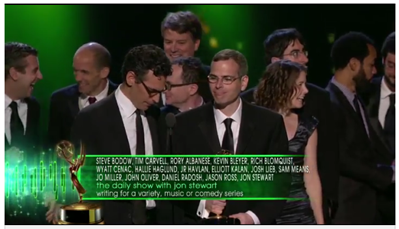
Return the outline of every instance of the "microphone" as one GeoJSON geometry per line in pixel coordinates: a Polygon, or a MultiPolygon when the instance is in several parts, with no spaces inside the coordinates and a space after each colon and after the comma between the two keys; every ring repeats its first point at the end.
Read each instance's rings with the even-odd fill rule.
{"type": "Polygon", "coordinates": [[[167,113],[165,118],[167,129],[166,149],[167,154],[171,154],[173,153],[172,146],[172,134],[173,128],[176,123],[176,119],[174,114],[172,113],[167,113]]]}

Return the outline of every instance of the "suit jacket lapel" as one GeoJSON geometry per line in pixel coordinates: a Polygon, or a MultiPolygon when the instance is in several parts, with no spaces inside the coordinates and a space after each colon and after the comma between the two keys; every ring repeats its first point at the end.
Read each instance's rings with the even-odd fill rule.
{"type": "Polygon", "coordinates": [[[349,112],[352,117],[356,120],[357,120],[358,124],[360,124],[364,125],[359,118],[359,117],[355,110],[349,102],[348,100],[339,88],[332,83],[331,82],[328,84],[328,88],[330,88],[333,92],[336,98],[339,102],[345,109],[345,110],[349,112]]]}
{"type": "Polygon", "coordinates": [[[107,131],[109,131],[109,136],[113,136],[111,137],[118,143],[114,145],[116,145],[120,151],[115,153],[120,154],[130,155],[131,153],[128,139],[126,135],[126,131],[123,122],[116,100],[115,94],[113,94],[103,99],[107,101],[108,107],[106,110],[106,114],[109,119],[107,131]]]}
{"type": "Polygon", "coordinates": [[[387,149],[391,149],[390,148],[386,140],[383,129],[379,120],[378,116],[380,101],[380,87],[377,83],[375,90],[375,91],[369,99],[369,102],[366,108],[369,115],[369,119],[370,125],[376,133],[381,140],[381,141],[387,149]]]}
{"type": "Polygon", "coordinates": [[[246,148],[250,142],[252,138],[252,135],[254,132],[255,125],[252,122],[253,118],[250,117],[250,105],[246,102],[243,100],[241,100],[243,104],[242,105],[242,111],[240,128],[237,146],[236,153],[237,154],[244,154],[246,148]]]}
{"type": "Polygon", "coordinates": [[[79,112],[80,111],[79,106],[79,96],[80,94],[78,90],[78,85],[74,85],[76,86],[72,87],[70,91],[71,95],[69,98],[68,103],[69,109],[73,118],[74,119],[79,112]]]}
{"type": "MultiPolygon", "coordinates": [[[[203,117],[203,121],[199,123],[199,127],[212,150],[212,154],[217,154],[221,149],[221,145],[218,138],[215,120],[214,118],[213,105],[212,103],[207,103],[209,104],[203,105],[207,107],[204,110],[203,117]]],[[[204,152],[205,155],[208,152],[204,152]]]]}
{"type": "MultiPolygon", "coordinates": [[[[33,107],[29,99],[29,98],[24,101],[27,103],[28,110],[27,111],[27,118],[26,127],[25,136],[27,136],[26,140],[30,138],[30,134],[32,130],[33,121],[34,123],[36,118],[37,119],[37,117],[33,117],[33,115],[35,112],[33,111],[33,107]]],[[[35,121],[37,122],[37,120],[35,121]]]]}
{"type": "MultiPolygon", "coordinates": [[[[146,116],[150,131],[151,135],[152,142],[153,154],[156,155],[160,154],[159,142],[157,130],[157,121],[156,121],[158,117],[153,117],[159,115],[159,114],[156,114],[155,115],[155,110],[152,109],[157,109],[159,108],[151,107],[146,111],[146,116]]],[[[159,113],[159,111],[158,109],[158,113],[159,113]]]]}

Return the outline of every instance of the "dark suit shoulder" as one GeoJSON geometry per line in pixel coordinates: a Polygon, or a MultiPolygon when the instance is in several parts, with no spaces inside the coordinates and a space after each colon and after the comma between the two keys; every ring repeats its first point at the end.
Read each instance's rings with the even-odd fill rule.
{"type": "Polygon", "coordinates": [[[32,96],[30,97],[29,97],[25,99],[26,103],[37,106],[40,106],[40,104],[38,100],[33,96],[32,96]]]}
{"type": "Polygon", "coordinates": [[[275,111],[268,108],[267,108],[246,102],[244,100],[244,107],[250,111],[249,113],[255,118],[256,116],[256,120],[266,120],[269,122],[272,120],[277,120],[282,118],[282,116],[278,113],[275,111]],[[263,118],[260,119],[258,118],[259,116],[263,118]]]}
{"type": "Polygon", "coordinates": [[[176,115],[176,119],[179,120],[191,120],[194,118],[198,118],[202,116],[213,107],[213,103],[209,103],[202,106],[180,113],[176,115]]]}
{"type": "Polygon", "coordinates": [[[377,85],[381,85],[381,84],[383,77],[381,76],[379,77],[375,77],[371,79],[371,83],[377,85]]]}
{"type": "Polygon", "coordinates": [[[178,109],[176,107],[169,105],[165,105],[167,106],[162,107],[160,110],[162,114],[172,113],[176,115],[176,114],[180,113],[178,109]]]}
{"type": "Polygon", "coordinates": [[[316,85],[311,83],[307,83],[306,85],[310,93],[316,94],[316,93],[320,94],[324,94],[327,95],[328,93],[328,91],[327,90],[320,87],[316,85]]]}
{"type": "Polygon", "coordinates": [[[52,99],[64,97],[68,97],[72,95],[77,92],[78,92],[78,88],[77,84],[72,84],[74,85],[71,85],[58,89],[52,93],[51,97],[52,99]]]}
{"type": "Polygon", "coordinates": [[[254,101],[254,93],[256,89],[256,87],[252,87],[254,88],[251,88],[241,93],[240,96],[242,99],[250,103],[253,103],[254,101]]]}

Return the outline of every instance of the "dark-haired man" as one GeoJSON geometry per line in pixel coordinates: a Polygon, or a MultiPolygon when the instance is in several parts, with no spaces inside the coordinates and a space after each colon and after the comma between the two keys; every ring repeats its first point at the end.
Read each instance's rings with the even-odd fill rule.
{"type": "MultiPolygon", "coordinates": [[[[331,121],[331,102],[327,91],[311,83],[305,83],[309,91],[305,98],[305,105],[300,111],[303,115],[314,116],[319,120],[318,131],[317,157],[318,161],[318,167],[323,193],[323,206],[325,222],[327,225],[331,222],[330,218],[334,214],[336,207],[336,203],[338,199],[338,181],[339,177],[337,141],[336,139],[337,135],[334,126],[331,121]]],[[[264,44],[265,57],[266,65],[281,59],[285,59],[305,65],[308,63],[307,53],[304,40],[301,34],[295,28],[288,28],[286,29],[280,29],[276,30],[265,39],[264,44]]],[[[250,102],[254,100],[253,95],[255,88],[251,88],[241,94],[242,98],[250,102]]]]}
{"type": "MultiPolygon", "coordinates": [[[[32,96],[32,92],[36,83],[43,78],[40,71],[38,57],[38,51],[34,48],[26,44],[15,42],[5,43],[5,160],[12,164],[14,160],[21,151],[24,151],[24,161],[28,160],[32,157],[33,158],[40,153],[41,143],[39,132],[40,107],[38,101],[32,96]]],[[[6,203],[5,208],[5,225],[20,224],[25,224],[29,222],[29,216],[14,213],[20,210],[17,204],[9,204],[15,201],[12,193],[9,199],[10,203],[6,203]]]]}
{"type": "MultiPolygon", "coordinates": [[[[371,82],[371,86],[367,94],[363,96],[367,105],[367,110],[370,117],[370,124],[380,139],[384,147],[390,151],[395,158],[395,32],[392,32],[384,41],[381,52],[384,69],[384,76],[373,78],[371,82]]],[[[393,183],[390,188],[385,192],[379,194],[380,198],[378,202],[382,219],[381,223],[385,224],[394,225],[395,223],[395,186],[393,183]]]]}
{"type": "Polygon", "coordinates": [[[166,144],[166,133],[165,118],[168,113],[178,114],[198,107],[206,103],[205,101],[198,91],[198,83],[199,79],[206,76],[200,60],[194,57],[181,57],[172,61],[172,75],[166,77],[171,89],[165,92],[166,102],[167,105],[161,108],[160,129],[160,141],[162,149],[166,144]]]}
{"type": "MultiPolygon", "coordinates": [[[[161,24],[161,32],[163,39],[163,44],[164,50],[171,61],[181,57],[193,57],[198,49],[199,48],[202,36],[202,26],[200,21],[198,17],[193,13],[189,11],[178,11],[180,12],[168,13],[167,15],[163,20],[161,24]]],[[[206,65],[202,65],[205,72],[204,76],[200,78],[199,89],[198,88],[199,93],[206,101],[210,101],[212,98],[207,82],[206,76],[209,74],[210,68],[206,65]]]]}
{"type": "Polygon", "coordinates": [[[35,98],[31,96],[35,85],[38,81],[42,79],[42,75],[39,68],[38,51],[34,48],[26,44],[15,42],[5,43],[5,115],[5,145],[6,149],[13,147],[23,150],[42,146],[40,145],[39,130],[40,107],[38,102],[35,98]]]}
{"type": "Polygon", "coordinates": [[[75,77],[77,83],[58,90],[53,93],[50,100],[50,111],[48,129],[48,140],[47,144],[49,148],[53,148],[59,141],[66,140],[70,141],[70,132],[75,118],[79,111],[91,104],[99,101],[103,99],[113,92],[118,86],[108,79],[111,63],[111,56],[108,50],[103,46],[94,42],[83,44],[76,52],[73,59],[73,66],[75,77]]]}
{"type": "MultiPolygon", "coordinates": [[[[218,154],[223,148],[233,154],[288,154],[288,142],[282,116],[267,109],[252,105],[240,98],[240,92],[246,88],[248,81],[248,65],[245,56],[238,51],[227,49],[219,52],[214,56],[211,66],[211,71],[208,77],[212,94],[214,98],[214,102],[206,104],[195,109],[181,113],[176,118],[176,124],[173,137],[173,154],[206,155],[218,154]]],[[[174,204],[184,210],[185,215],[184,219],[186,224],[197,223],[202,218],[208,218],[211,213],[218,215],[222,214],[234,218],[238,218],[241,224],[271,224],[278,216],[286,201],[266,201],[202,200],[200,201],[174,201],[174,204]]],[[[287,193],[281,192],[282,196],[288,195],[289,182],[282,182],[279,188],[286,188],[287,193]]]]}
{"type": "Polygon", "coordinates": [[[337,212],[333,222],[337,224],[381,224],[381,219],[378,210],[378,192],[384,192],[394,181],[395,177],[392,165],[394,160],[393,155],[382,144],[372,127],[364,104],[359,97],[358,88],[363,88],[376,72],[375,65],[375,60],[377,53],[372,40],[364,34],[357,32],[350,32],[337,39],[332,47],[331,54],[335,70],[335,74],[326,89],[331,93],[331,99],[336,127],[339,133],[340,172],[339,189],[339,199],[337,212]]]}
{"type": "MultiPolygon", "coordinates": [[[[126,54],[122,68],[123,83],[116,89],[114,93],[100,101],[80,111],[75,120],[72,130],[72,139],[75,144],[81,142],[85,145],[87,154],[105,155],[109,154],[128,155],[151,155],[160,153],[157,129],[157,119],[159,115],[159,108],[153,105],[158,102],[160,93],[168,89],[165,77],[171,74],[171,65],[169,60],[162,49],[153,45],[141,45],[133,48],[126,54]]],[[[151,200],[143,201],[104,201],[103,204],[105,224],[163,224],[164,213],[155,201],[151,200]]],[[[49,221],[54,220],[55,213],[54,209],[50,209],[48,216],[49,221]]]]}

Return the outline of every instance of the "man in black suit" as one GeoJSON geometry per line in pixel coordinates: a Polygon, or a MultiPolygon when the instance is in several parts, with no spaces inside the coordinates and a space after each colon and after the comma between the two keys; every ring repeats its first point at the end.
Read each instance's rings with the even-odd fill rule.
{"type": "Polygon", "coordinates": [[[36,83],[43,78],[39,68],[38,55],[38,51],[34,48],[26,44],[14,42],[5,43],[5,69],[6,73],[5,86],[5,144],[6,150],[12,147],[22,150],[26,150],[36,148],[41,148],[41,144],[39,132],[40,106],[37,100],[31,96],[33,90],[36,83]]]}
{"type": "MultiPolygon", "coordinates": [[[[309,92],[306,96],[305,101],[306,105],[299,111],[308,116],[312,115],[319,120],[317,152],[318,166],[319,173],[322,186],[323,196],[323,208],[325,223],[327,224],[331,223],[331,218],[335,212],[338,198],[339,162],[339,157],[337,145],[337,134],[334,125],[331,121],[332,120],[331,111],[331,102],[327,91],[311,83],[306,83],[309,92]]],[[[301,34],[294,28],[278,29],[268,36],[264,42],[265,60],[267,65],[281,59],[285,59],[305,65],[308,63],[307,52],[304,47],[305,43],[301,34]]],[[[242,93],[240,97],[249,102],[254,102],[253,93],[256,88],[254,87],[242,93]]]]}
{"type": "Polygon", "coordinates": [[[331,54],[336,71],[334,76],[328,85],[327,90],[330,92],[336,126],[339,133],[340,172],[339,191],[339,200],[337,212],[333,222],[336,224],[380,224],[379,214],[377,210],[378,202],[377,194],[381,191],[385,191],[394,181],[395,176],[392,168],[389,162],[388,166],[379,166],[383,157],[392,163],[393,159],[392,155],[382,145],[370,124],[366,109],[362,101],[357,94],[357,89],[364,87],[376,72],[374,64],[377,54],[372,40],[362,33],[355,32],[351,32],[342,36],[336,40],[332,48],[331,54]]]}
{"type": "MultiPolygon", "coordinates": [[[[198,49],[200,45],[202,34],[202,26],[200,21],[198,17],[193,13],[189,11],[178,11],[180,12],[168,13],[167,15],[163,20],[161,24],[161,32],[163,39],[163,47],[168,57],[172,61],[181,57],[193,57],[198,49]]],[[[208,86],[206,76],[208,76],[210,69],[208,65],[202,65],[203,68],[206,74],[200,78],[200,80],[198,84],[199,88],[198,90],[200,95],[207,101],[211,101],[212,96],[208,86]]],[[[163,106],[165,104],[159,104],[163,106]]]]}
{"type": "MultiPolygon", "coordinates": [[[[365,98],[366,106],[370,119],[370,124],[378,136],[381,142],[383,147],[391,152],[393,157],[395,157],[395,32],[392,32],[386,39],[382,47],[382,53],[384,69],[384,76],[375,78],[372,78],[370,90],[361,98],[365,98]]],[[[395,225],[395,185],[393,184],[386,192],[380,193],[378,202],[383,224],[395,225]]],[[[389,160],[381,163],[387,164],[391,164],[390,158],[387,159],[389,160]]],[[[382,159],[385,159],[382,154],[382,159]]]]}
{"type": "MultiPolygon", "coordinates": [[[[167,89],[166,76],[171,75],[171,65],[163,50],[153,45],[143,45],[132,48],[126,55],[122,68],[123,82],[113,94],[79,112],[72,128],[72,139],[75,144],[81,141],[86,147],[87,154],[105,155],[109,154],[128,155],[148,155],[160,153],[157,131],[157,121],[160,109],[153,105],[159,100],[159,94],[167,89]]],[[[103,204],[105,224],[163,224],[165,219],[170,218],[167,214],[158,203],[152,200],[142,201],[104,201],[103,204]]],[[[50,208],[48,220],[52,220],[54,216],[50,208]]]]}
{"type": "MultiPolygon", "coordinates": [[[[173,154],[180,154],[205,155],[216,154],[223,149],[228,150],[234,154],[288,154],[288,141],[282,117],[278,114],[267,109],[252,105],[240,99],[239,93],[246,88],[248,81],[247,73],[248,69],[246,58],[236,50],[222,50],[215,55],[212,62],[210,75],[208,76],[210,88],[214,98],[214,102],[177,115],[176,125],[173,134],[173,154]]],[[[279,214],[286,201],[228,201],[202,200],[200,201],[173,202],[185,211],[186,223],[196,223],[201,218],[207,218],[210,213],[226,215],[240,220],[241,224],[271,224],[279,214]]],[[[282,187],[287,187],[287,193],[282,192],[281,196],[288,195],[289,181],[282,187]]]]}
{"type": "Polygon", "coordinates": [[[103,99],[113,92],[118,86],[108,79],[111,63],[111,55],[105,47],[97,43],[91,42],[81,46],[76,52],[73,59],[73,65],[75,77],[77,83],[58,90],[53,93],[51,97],[49,111],[50,109],[48,128],[48,147],[53,149],[56,144],[63,140],[67,140],[70,141],[70,132],[76,116],[80,110],[91,104],[99,101],[103,99]]]}
{"type": "MultiPolygon", "coordinates": [[[[24,151],[23,157],[26,162],[29,158],[35,158],[40,152],[42,146],[41,143],[39,131],[40,107],[38,101],[31,95],[34,87],[37,82],[43,78],[39,68],[38,51],[34,48],[26,44],[15,42],[5,43],[5,160],[12,164],[19,158],[20,151],[24,151]]],[[[28,216],[17,215],[12,217],[11,214],[19,209],[18,206],[13,206],[6,203],[5,214],[5,225],[16,224],[22,224],[29,222],[28,216]]]]}
{"type": "Polygon", "coordinates": [[[201,78],[206,77],[206,74],[202,67],[202,63],[198,58],[192,57],[181,57],[172,61],[172,74],[166,78],[171,90],[165,91],[166,105],[161,108],[161,116],[159,120],[160,140],[161,148],[165,150],[166,140],[166,128],[165,118],[168,113],[178,114],[182,112],[196,108],[202,105],[206,102],[198,92],[198,83],[201,78]]]}

